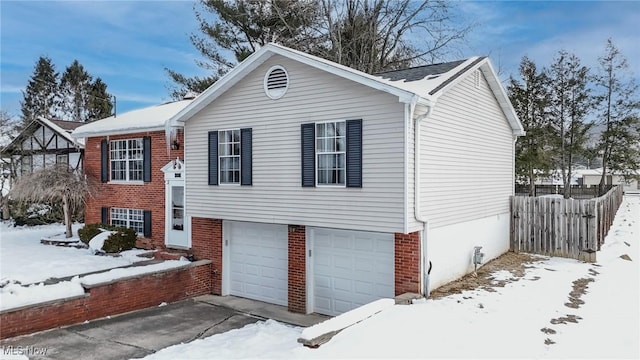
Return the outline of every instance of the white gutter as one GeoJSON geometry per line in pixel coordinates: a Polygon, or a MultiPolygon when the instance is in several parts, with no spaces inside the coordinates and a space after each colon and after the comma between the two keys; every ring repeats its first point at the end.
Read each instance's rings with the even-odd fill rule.
{"type": "MultiPolygon", "coordinates": [[[[421,203],[420,198],[420,175],[421,171],[420,166],[420,124],[430,116],[433,108],[433,103],[425,104],[427,107],[427,112],[415,118],[414,131],[414,213],[415,219],[423,224],[423,228],[421,234],[421,255],[422,260],[420,268],[421,272],[423,278],[421,282],[422,287],[421,291],[424,296],[428,298],[430,293],[430,262],[428,256],[427,245],[428,219],[423,216],[420,207],[421,203]]],[[[415,96],[409,104],[410,108],[408,112],[409,120],[413,120],[416,106],[419,102],[419,97],[415,96]]]]}

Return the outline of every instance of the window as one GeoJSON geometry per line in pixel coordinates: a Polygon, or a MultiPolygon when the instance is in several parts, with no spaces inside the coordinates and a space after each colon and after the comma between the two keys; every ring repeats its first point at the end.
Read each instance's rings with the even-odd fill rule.
{"type": "Polygon", "coordinates": [[[143,181],[143,167],[144,163],[143,148],[143,142],[141,138],[137,139],[114,140],[110,142],[110,162],[111,166],[110,170],[111,180],[124,181],[143,181]]]}
{"type": "Polygon", "coordinates": [[[218,158],[219,162],[219,178],[220,184],[240,184],[240,132],[239,128],[234,130],[224,130],[218,132],[218,150],[219,154],[218,158]]]}
{"type": "Polygon", "coordinates": [[[68,164],[68,155],[66,154],[60,154],[56,156],[56,163],[59,164],[68,164]]]}
{"type": "Polygon", "coordinates": [[[114,226],[120,226],[124,227],[129,228],[135,231],[139,234],[144,234],[144,214],[143,210],[134,209],[118,208],[111,208],[110,219],[110,224],[114,226]]]}
{"type": "Polygon", "coordinates": [[[345,121],[339,121],[337,122],[328,122],[316,124],[316,152],[317,174],[317,185],[344,185],[346,172],[346,125],[345,121]]]}
{"type": "Polygon", "coordinates": [[[208,185],[231,184],[237,184],[245,186],[252,186],[252,128],[243,128],[241,129],[213,131],[208,132],[208,185]]]}
{"type": "Polygon", "coordinates": [[[32,171],[32,157],[30,156],[23,156],[21,159],[21,168],[20,170],[22,174],[29,173],[33,172],[32,171]]]}
{"type": "Polygon", "coordinates": [[[362,154],[363,150],[362,135],[362,119],[316,123],[301,123],[301,183],[302,187],[329,186],[344,186],[350,188],[359,188],[363,187],[362,178],[362,154]]]}

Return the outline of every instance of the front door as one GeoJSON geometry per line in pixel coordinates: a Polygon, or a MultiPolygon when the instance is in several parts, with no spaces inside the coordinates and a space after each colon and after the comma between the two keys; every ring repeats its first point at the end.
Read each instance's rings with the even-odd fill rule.
{"type": "Polygon", "coordinates": [[[184,192],[184,185],[173,185],[169,187],[171,201],[166,205],[170,207],[169,211],[170,217],[167,219],[169,223],[167,245],[171,247],[188,247],[187,235],[185,225],[184,192]]]}
{"type": "Polygon", "coordinates": [[[184,177],[184,165],[181,160],[177,159],[171,161],[162,168],[165,175],[165,242],[167,247],[180,248],[190,248],[188,236],[187,222],[185,216],[185,200],[184,177]]]}

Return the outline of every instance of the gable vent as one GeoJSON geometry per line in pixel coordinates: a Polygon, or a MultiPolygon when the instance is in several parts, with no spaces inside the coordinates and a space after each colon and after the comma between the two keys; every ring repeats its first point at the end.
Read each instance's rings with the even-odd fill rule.
{"type": "Polygon", "coordinates": [[[274,66],[268,70],[266,75],[264,79],[264,89],[267,96],[272,99],[278,99],[282,97],[286,92],[288,88],[289,82],[288,74],[284,68],[280,66],[274,66]]]}

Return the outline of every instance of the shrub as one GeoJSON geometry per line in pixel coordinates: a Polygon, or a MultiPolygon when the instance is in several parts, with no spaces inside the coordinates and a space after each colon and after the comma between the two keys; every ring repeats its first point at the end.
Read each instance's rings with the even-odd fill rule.
{"type": "Polygon", "coordinates": [[[100,229],[111,230],[111,231],[117,228],[109,224],[99,223],[95,223],[93,224],[88,224],[78,230],[78,235],[80,239],[83,243],[88,244],[91,239],[98,234],[102,232],[100,229]]]}
{"type": "Polygon", "coordinates": [[[103,250],[109,253],[113,253],[131,249],[135,247],[136,242],[137,238],[137,234],[134,230],[127,228],[121,227],[117,227],[113,230],[116,233],[111,234],[105,241],[103,245],[103,250]]]}
{"type": "MultiPolygon", "coordinates": [[[[64,223],[63,209],[60,203],[43,203],[25,202],[9,201],[9,213],[15,222],[15,226],[20,226],[24,225],[31,226],[48,224],[53,223],[64,223]]],[[[82,222],[84,209],[80,208],[72,215],[73,221],[82,222]]]]}

